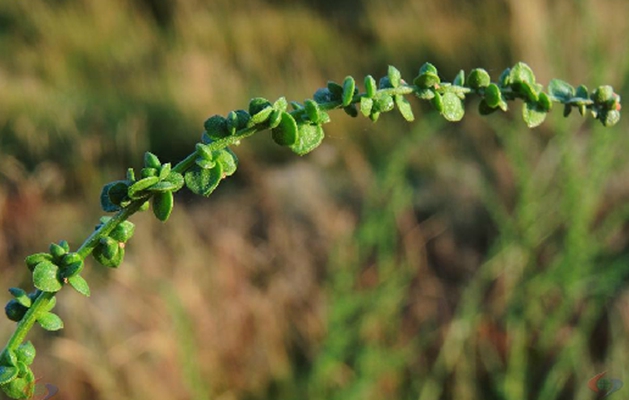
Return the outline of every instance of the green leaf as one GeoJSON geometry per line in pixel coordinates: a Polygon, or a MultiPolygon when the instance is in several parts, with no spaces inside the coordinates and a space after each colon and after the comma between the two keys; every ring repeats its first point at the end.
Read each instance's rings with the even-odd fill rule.
{"type": "Polygon", "coordinates": [[[312,123],[316,124],[320,124],[321,114],[320,109],[318,104],[314,101],[310,99],[306,99],[308,100],[305,100],[305,110],[309,120],[313,122],[312,123]]]}
{"type": "Polygon", "coordinates": [[[550,98],[546,93],[542,92],[540,92],[538,102],[538,107],[543,111],[547,112],[551,110],[552,108],[552,102],[550,98]]]}
{"type": "Polygon", "coordinates": [[[317,103],[321,104],[326,103],[332,101],[332,94],[328,88],[324,88],[320,88],[314,93],[313,98],[317,103]]]}
{"type": "Polygon", "coordinates": [[[34,376],[32,372],[25,377],[18,377],[12,380],[8,383],[1,386],[3,391],[11,398],[16,399],[29,399],[33,397],[35,388],[34,381],[35,381],[34,376]]]}
{"type": "Polygon", "coordinates": [[[75,275],[69,278],[68,277],[68,282],[76,291],[85,296],[88,297],[91,295],[90,289],[88,284],[84,278],[79,275],[75,275]]]}
{"type": "Polygon", "coordinates": [[[558,79],[552,79],[549,84],[548,87],[549,94],[557,101],[560,101],[564,102],[569,100],[575,96],[575,90],[573,86],[566,82],[558,79]]]}
{"type": "Polygon", "coordinates": [[[591,97],[592,100],[597,103],[603,103],[613,98],[614,92],[612,87],[608,85],[604,85],[606,86],[600,86],[595,89],[591,97]]]}
{"type": "Polygon", "coordinates": [[[32,303],[26,292],[23,289],[19,288],[10,288],[9,291],[18,303],[25,307],[30,307],[32,303]]]}
{"type": "Polygon", "coordinates": [[[598,118],[605,127],[610,127],[614,125],[619,122],[620,118],[620,112],[616,110],[603,110],[598,116],[598,118]]]}
{"type": "Polygon", "coordinates": [[[206,133],[210,138],[215,139],[220,139],[229,136],[229,130],[227,124],[227,120],[223,117],[219,115],[214,115],[206,120],[204,123],[204,128],[206,133]]]}
{"type": "Polygon", "coordinates": [[[185,183],[189,190],[196,194],[204,196],[208,196],[215,190],[223,176],[222,166],[218,162],[215,167],[211,169],[202,169],[196,165],[185,173],[184,177],[185,183]]]}
{"type": "Polygon", "coordinates": [[[28,310],[28,308],[21,304],[15,299],[10,299],[5,306],[5,314],[10,321],[19,322],[24,316],[28,310]]]}
{"type": "Polygon", "coordinates": [[[158,176],[160,180],[164,180],[171,172],[172,168],[170,163],[164,163],[159,169],[159,171],[158,176]]]}
{"type": "Polygon", "coordinates": [[[283,111],[281,114],[281,119],[279,125],[273,129],[271,133],[273,139],[278,145],[285,146],[289,146],[295,143],[297,139],[297,135],[298,129],[297,124],[293,116],[287,112],[283,111]]]}
{"type": "Polygon", "coordinates": [[[343,94],[343,86],[342,86],[337,83],[333,81],[328,81],[327,86],[327,87],[331,94],[333,102],[341,99],[343,94]]]}
{"type": "Polygon", "coordinates": [[[0,384],[3,385],[8,383],[12,381],[17,377],[18,373],[18,368],[13,366],[10,366],[0,365],[0,384]]]}
{"type": "Polygon", "coordinates": [[[61,268],[61,274],[63,278],[68,278],[74,276],[78,274],[83,270],[84,266],[84,260],[80,260],[65,266],[61,268]]]}
{"type": "Polygon", "coordinates": [[[490,83],[487,87],[484,92],[484,99],[487,105],[491,108],[497,108],[501,101],[503,101],[500,89],[496,84],[490,83]]]}
{"type": "Polygon", "coordinates": [[[471,71],[467,78],[468,86],[473,89],[478,89],[487,87],[491,82],[490,76],[486,70],[481,68],[476,68],[471,71]]]}
{"type": "Polygon", "coordinates": [[[17,366],[17,362],[18,362],[17,356],[15,352],[9,349],[5,348],[5,350],[1,353],[0,354],[0,365],[5,366],[17,366]]]}
{"type": "Polygon", "coordinates": [[[373,99],[374,103],[373,107],[373,111],[383,112],[387,112],[392,110],[395,105],[394,100],[392,96],[388,94],[383,92],[379,92],[373,99]]]}
{"type": "Polygon", "coordinates": [[[107,237],[108,238],[101,238],[99,245],[94,248],[92,255],[97,262],[106,267],[111,268],[116,268],[120,266],[124,257],[125,252],[123,247],[121,247],[119,242],[117,242],[111,238],[107,237]]]}
{"type": "Polygon", "coordinates": [[[147,196],[147,193],[144,191],[159,182],[159,178],[156,176],[150,176],[137,181],[130,186],[129,186],[127,194],[130,199],[135,200],[140,199],[147,196]]]}
{"type": "Polygon", "coordinates": [[[175,172],[171,172],[168,176],[159,182],[149,188],[149,192],[175,192],[181,189],[184,184],[184,180],[183,176],[179,173],[175,172]]]}
{"type": "Polygon", "coordinates": [[[455,77],[453,81],[453,85],[459,86],[463,86],[465,83],[465,74],[463,70],[460,70],[458,74],[455,77]]]}
{"type": "Polygon", "coordinates": [[[56,265],[49,261],[43,261],[36,266],[33,272],[33,281],[36,288],[41,290],[45,292],[56,292],[61,289],[62,285],[58,278],[59,267],[56,265]]]}
{"type": "MultiPolygon", "coordinates": [[[[343,111],[348,115],[353,118],[357,117],[358,113],[358,111],[355,104],[350,104],[349,106],[343,107],[343,111]]],[[[319,125],[324,122],[324,121],[322,121],[321,122],[319,125]]],[[[325,121],[325,122],[329,122],[327,121],[325,121]]]]}
{"type": "Polygon", "coordinates": [[[547,115],[547,112],[540,109],[537,103],[529,102],[525,102],[523,109],[523,118],[529,128],[533,128],[541,124],[545,119],[547,115]]]}
{"type": "Polygon", "coordinates": [[[17,360],[21,361],[26,365],[31,365],[33,362],[36,355],[36,351],[34,345],[29,341],[28,341],[18,346],[16,353],[17,360]]]}
{"type": "Polygon", "coordinates": [[[431,103],[436,110],[440,112],[440,113],[444,111],[443,97],[440,93],[436,92],[434,92],[434,96],[431,100],[431,103]]]}
{"type": "Polygon", "coordinates": [[[312,125],[304,124],[299,127],[299,133],[298,138],[296,143],[290,146],[290,149],[297,154],[301,156],[306,154],[310,152],[320,145],[324,137],[324,133],[323,128],[319,125],[312,125]]]}
{"type": "Polygon", "coordinates": [[[450,92],[446,92],[443,96],[443,110],[442,115],[449,121],[459,121],[463,118],[464,114],[464,108],[463,101],[454,93],[450,92]]]}
{"type": "Polygon", "coordinates": [[[156,155],[150,152],[145,152],[144,157],[144,163],[145,167],[155,168],[159,168],[161,166],[161,162],[160,161],[156,155]]]}
{"type": "Polygon", "coordinates": [[[413,84],[421,88],[432,88],[440,83],[440,77],[436,74],[427,72],[418,76],[413,80],[413,84]]]}
{"type": "Polygon", "coordinates": [[[285,97],[281,97],[277,99],[273,105],[273,107],[275,110],[282,111],[286,111],[288,106],[288,103],[285,97]]]}
{"type": "Polygon", "coordinates": [[[371,113],[372,108],[374,103],[372,98],[368,97],[362,97],[360,103],[360,109],[362,114],[366,117],[368,117],[371,113]]]}
{"type": "Polygon", "coordinates": [[[33,271],[36,265],[43,261],[52,261],[53,259],[52,255],[48,253],[36,253],[26,257],[25,262],[28,268],[31,272],[33,271]]]}
{"type": "Polygon", "coordinates": [[[589,92],[586,86],[584,85],[579,85],[576,90],[575,97],[581,98],[584,99],[589,99],[589,92]]]}
{"type": "Polygon", "coordinates": [[[109,236],[113,239],[119,242],[125,243],[131,238],[133,234],[135,229],[135,225],[129,221],[124,221],[119,224],[110,232],[109,236]]]}
{"type": "Polygon", "coordinates": [[[419,73],[420,75],[424,73],[431,73],[437,75],[438,75],[438,71],[437,69],[432,63],[426,62],[420,68],[419,73]]]}
{"type": "Polygon", "coordinates": [[[55,314],[50,312],[46,312],[37,319],[37,321],[42,327],[44,329],[48,331],[56,331],[62,329],[64,326],[63,322],[59,316],[55,314]]]}
{"type": "Polygon", "coordinates": [[[120,250],[120,243],[114,239],[110,237],[102,237],[99,239],[99,243],[98,247],[101,249],[103,256],[109,259],[113,258],[117,255],[120,250]]]}
{"type": "Polygon", "coordinates": [[[364,80],[365,89],[366,91],[366,95],[368,98],[372,98],[375,94],[377,90],[377,84],[375,80],[372,75],[367,75],[364,80]]]}
{"type": "Polygon", "coordinates": [[[511,83],[525,83],[531,85],[535,85],[535,77],[533,72],[530,67],[526,64],[522,62],[518,62],[510,71],[509,75],[509,79],[511,83]]]}
{"type": "Polygon", "coordinates": [[[218,151],[216,151],[214,157],[216,162],[220,164],[223,172],[223,176],[230,176],[236,171],[238,164],[238,159],[235,153],[233,153],[229,148],[225,148],[218,151]]]}
{"type": "Polygon", "coordinates": [[[171,213],[174,206],[174,197],[172,192],[168,191],[161,193],[155,193],[152,199],[153,212],[157,219],[164,222],[168,219],[171,213]]]}
{"type": "Polygon", "coordinates": [[[525,82],[514,82],[512,85],[513,90],[521,94],[525,97],[524,101],[534,102],[538,102],[538,92],[534,86],[535,85],[525,82]]]}
{"type": "Polygon", "coordinates": [[[252,98],[249,103],[249,113],[253,116],[264,110],[269,109],[267,108],[272,108],[272,103],[271,105],[270,101],[265,98],[259,97],[255,97],[257,98],[252,98]]]}
{"type": "Polygon", "coordinates": [[[354,95],[355,89],[355,81],[353,77],[347,76],[344,80],[343,84],[342,103],[342,107],[347,107],[352,101],[354,95]]]}
{"type": "Polygon", "coordinates": [[[102,190],[100,198],[101,204],[101,208],[106,212],[118,212],[121,208],[121,203],[128,198],[127,194],[129,183],[128,181],[115,181],[105,185],[102,190]]]}
{"type": "Polygon", "coordinates": [[[414,120],[414,116],[412,111],[411,106],[407,99],[402,95],[396,95],[395,98],[395,102],[398,108],[398,109],[405,120],[410,122],[414,120]]]}
{"type": "Polygon", "coordinates": [[[388,67],[388,71],[387,75],[389,79],[389,81],[392,87],[395,88],[399,87],[401,83],[401,74],[399,70],[390,64],[388,67]]]}

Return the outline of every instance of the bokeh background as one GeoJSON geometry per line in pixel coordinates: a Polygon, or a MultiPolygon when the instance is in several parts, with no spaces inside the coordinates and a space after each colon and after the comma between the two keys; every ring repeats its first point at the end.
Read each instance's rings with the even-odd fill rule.
{"type": "MultiPolygon", "coordinates": [[[[273,144],[265,132],[234,149],[241,159],[239,170],[208,199],[180,192],[172,218],[164,225],[145,213],[132,217],[137,229],[121,268],[109,271],[92,263],[85,273],[94,294],[88,300],[71,290],[62,290],[56,310],[66,322],[65,330],[49,334],[36,327],[29,337],[39,350],[33,369],[41,381],[56,384],[61,399],[200,399],[235,400],[282,399],[593,399],[588,380],[603,371],[629,385],[629,145],[627,116],[611,129],[574,114],[565,119],[557,108],[540,128],[527,130],[515,103],[508,113],[479,117],[472,99],[462,123],[445,123],[427,104],[413,103],[417,121],[408,125],[396,112],[385,115],[376,123],[334,112],[323,146],[302,159],[273,144]]],[[[53,0],[0,2],[0,287],[32,287],[23,257],[64,238],[76,249],[102,216],[97,198],[103,183],[122,178],[128,166],[140,167],[144,150],[154,151],[162,160],[175,162],[192,151],[207,117],[246,107],[251,96],[303,101],[329,80],[341,81],[345,76],[384,75],[390,63],[411,80],[423,62],[434,62],[442,76],[453,78],[459,69],[486,68],[494,78],[517,61],[527,62],[544,85],[553,77],[590,87],[611,83],[622,97],[629,98],[629,3],[625,0],[502,0],[490,1],[350,0],[346,1],[260,0],[53,0]]],[[[0,335],[3,344],[15,325],[2,317],[0,335]]],[[[2,288],[0,299],[4,305],[10,295],[2,288]]]]}

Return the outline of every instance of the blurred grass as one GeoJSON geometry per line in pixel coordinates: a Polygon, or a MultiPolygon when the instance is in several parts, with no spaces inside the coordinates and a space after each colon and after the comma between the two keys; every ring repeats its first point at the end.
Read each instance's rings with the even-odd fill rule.
{"type": "MultiPolygon", "coordinates": [[[[593,399],[586,382],[600,371],[627,382],[629,246],[626,118],[610,130],[555,109],[542,128],[526,130],[516,105],[508,114],[479,118],[471,101],[463,123],[446,125],[426,105],[414,106],[419,121],[409,125],[389,114],[376,124],[334,113],[324,145],[306,159],[297,159],[260,136],[235,149],[241,160],[240,170],[207,201],[181,196],[172,218],[165,226],[142,214],[134,218],[138,226],[124,265],[117,271],[88,270],[93,296],[87,300],[69,291],[61,293],[58,308],[67,328],[54,336],[36,330],[32,336],[38,349],[35,375],[58,386],[63,399],[295,399],[593,399]]],[[[127,166],[139,166],[144,150],[155,151],[162,159],[176,161],[192,149],[206,116],[244,107],[252,96],[303,100],[329,79],[385,73],[387,64],[397,65],[408,79],[425,60],[435,63],[445,77],[454,77],[459,68],[486,67],[495,76],[519,59],[530,64],[541,83],[556,76],[576,84],[611,84],[627,98],[629,67],[627,45],[629,4],[621,0],[553,2],[547,0],[476,2],[446,0],[439,2],[360,0],[345,2],[230,1],[68,0],[53,2],[0,2],[0,183],[0,285],[31,287],[21,259],[62,238],[77,246],[100,216],[96,196],[104,182],[119,178],[127,166]]],[[[0,338],[8,337],[14,325],[0,321],[0,338]]]]}

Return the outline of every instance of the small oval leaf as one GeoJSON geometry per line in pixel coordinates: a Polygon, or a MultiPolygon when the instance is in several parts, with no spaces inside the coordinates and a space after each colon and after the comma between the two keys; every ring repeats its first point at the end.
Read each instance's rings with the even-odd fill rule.
{"type": "Polygon", "coordinates": [[[459,121],[463,118],[464,114],[464,108],[463,101],[454,93],[450,92],[446,92],[443,96],[443,110],[442,114],[448,121],[452,121],[454,122],[459,121]]]}
{"type": "Polygon", "coordinates": [[[68,279],[68,283],[78,292],[83,295],[89,298],[91,294],[89,286],[86,281],[83,277],[79,275],[74,275],[76,276],[73,276],[68,279]]]}
{"type": "Polygon", "coordinates": [[[61,289],[62,285],[58,278],[59,267],[56,265],[49,261],[43,261],[36,266],[33,272],[33,281],[36,288],[41,290],[45,292],[56,292],[61,289]]]}
{"type": "Polygon", "coordinates": [[[221,164],[217,163],[215,167],[211,169],[203,169],[197,166],[195,166],[186,172],[184,177],[185,183],[189,190],[196,194],[208,197],[216,188],[220,182],[223,173],[221,164]]]}
{"type": "Polygon", "coordinates": [[[162,193],[155,193],[152,199],[153,212],[157,219],[164,222],[168,219],[171,213],[174,206],[174,197],[172,192],[167,191],[162,193]]]}
{"type": "Polygon", "coordinates": [[[63,322],[59,316],[55,314],[50,312],[46,312],[37,319],[37,321],[42,327],[44,329],[48,331],[56,331],[62,329],[64,326],[63,322]]]}
{"type": "Polygon", "coordinates": [[[289,146],[295,143],[297,139],[297,135],[298,129],[297,124],[295,120],[292,115],[287,112],[283,111],[281,114],[281,120],[279,124],[276,128],[272,129],[272,137],[275,142],[279,145],[284,146],[289,146]]]}
{"type": "Polygon", "coordinates": [[[354,95],[355,89],[355,81],[353,77],[347,76],[344,80],[343,84],[342,103],[343,107],[346,107],[351,104],[354,95]]]}
{"type": "Polygon", "coordinates": [[[290,146],[290,149],[297,154],[301,156],[306,154],[310,152],[320,145],[325,135],[322,127],[318,125],[312,125],[304,124],[299,127],[299,133],[298,138],[296,143],[290,146]]]}

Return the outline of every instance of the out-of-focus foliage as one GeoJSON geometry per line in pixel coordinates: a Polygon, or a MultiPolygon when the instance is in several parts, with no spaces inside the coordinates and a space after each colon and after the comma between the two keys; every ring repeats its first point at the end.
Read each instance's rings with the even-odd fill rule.
{"type": "MultiPolygon", "coordinates": [[[[190,398],[251,399],[440,399],[589,398],[588,380],[601,371],[628,382],[628,268],[626,118],[611,130],[557,114],[532,132],[520,123],[518,110],[481,119],[471,115],[458,125],[445,125],[413,104],[419,124],[410,126],[394,115],[383,117],[377,124],[341,117],[328,126],[326,143],[306,159],[296,160],[263,137],[237,147],[242,168],[208,201],[188,203],[187,210],[176,209],[165,227],[139,215],[124,267],[112,272],[86,267],[93,294],[88,303],[69,291],[58,311],[84,323],[69,324],[56,336],[36,335],[34,343],[53,350],[32,364],[37,378],[56,384],[63,399],[157,399],[190,398]]],[[[257,96],[303,98],[329,80],[381,71],[393,63],[409,76],[425,61],[432,61],[446,77],[480,65],[494,74],[518,60],[526,61],[545,85],[552,76],[593,87],[609,82],[627,99],[629,4],[622,0],[559,2],[548,0],[477,2],[451,0],[437,1],[174,1],[71,0],[40,2],[0,2],[0,286],[4,288],[29,278],[22,257],[47,247],[57,237],[80,240],[98,219],[98,189],[104,182],[121,178],[127,165],[139,165],[146,149],[171,162],[190,151],[210,114],[223,114],[257,96]],[[80,192],[83,200],[65,200],[80,192]]],[[[13,327],[0,324],[2,338],[13,327]]]]}

